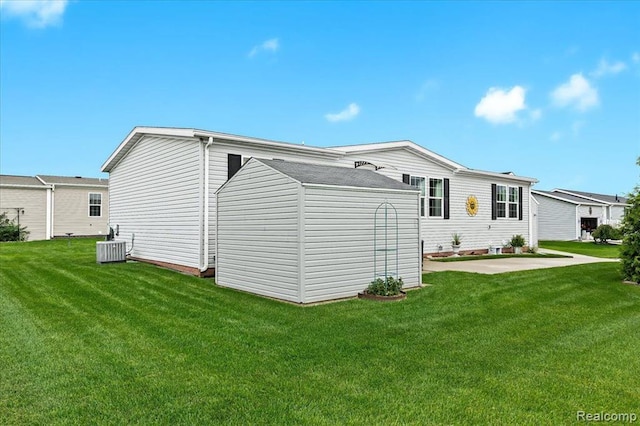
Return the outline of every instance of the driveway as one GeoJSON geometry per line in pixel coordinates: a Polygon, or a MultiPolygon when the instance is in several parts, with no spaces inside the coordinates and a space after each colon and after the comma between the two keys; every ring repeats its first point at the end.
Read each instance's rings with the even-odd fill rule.
{"type": "Polygon", "coordinates": [[[438,262],[425,259],[423,263],[423,272],[455,271],[468,272],[487,274],[494,274],[517,271],[538,269],[568,266],[581,264],[605,262],[619,262],[619,259],[612,259],[600,258],[546,249],[539,249],[540,253],[560,254],[573,257],[567,258],[549,258],[527,257],[526,256],[481,260],[450,262],[438,262]]]}

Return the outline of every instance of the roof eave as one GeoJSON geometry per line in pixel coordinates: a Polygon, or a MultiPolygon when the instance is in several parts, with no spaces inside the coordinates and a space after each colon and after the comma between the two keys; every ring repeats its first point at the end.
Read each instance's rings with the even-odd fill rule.
{"type": "Polygon", "coordinates": [[[512,180],[534,184],[539,182],[537,179],[529,177],[520,176],[516,175],[485,171],[470,169],[460,169],[456,171],[457,174],[478,175],[488,177],[498,178],[508,180],[512,180]]]}

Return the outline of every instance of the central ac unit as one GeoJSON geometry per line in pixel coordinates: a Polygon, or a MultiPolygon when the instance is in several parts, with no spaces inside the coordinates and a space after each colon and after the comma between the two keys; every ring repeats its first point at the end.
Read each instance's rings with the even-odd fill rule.
{"type": "Polygon", "coordinates": [[[96,243],[96,257],[97,263],[123,262],[126,261],[126,241],[103,241],[96,243]]]}

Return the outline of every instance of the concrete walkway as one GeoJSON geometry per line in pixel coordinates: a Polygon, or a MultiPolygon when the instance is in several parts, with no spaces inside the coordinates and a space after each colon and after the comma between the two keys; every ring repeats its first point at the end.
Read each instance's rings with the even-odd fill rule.
{"type": "Polygon", "coordinates": [[[425,259],[423,263],[423,272],[454,271],[469,272],[487,274],[494,274],[517,271],[558,267],[582,264],[605,262],[619,262],[619,259],[612,259],[600,258],[546,249],[539,249],[540,253],[561,254],[559,255],[573,256],[569,258],[556,258],[518,257],[452,262],[438,262],[425,259]]]}

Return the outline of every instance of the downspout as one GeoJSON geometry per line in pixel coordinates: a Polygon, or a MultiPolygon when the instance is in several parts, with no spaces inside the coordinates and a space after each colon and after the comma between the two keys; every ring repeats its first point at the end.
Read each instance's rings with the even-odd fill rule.
{"type": "Polygon", "coordinates": [[[45,234],[45,238],[48,240],[52,238],[52,188],[47,188],[46,193],[46,215],[45,234]]]}
{"type": "Polygon", "coordinates": [[[203,232],[204,236],[203,253],[202,266],[199,270],[204,273],[208,268],[209,256],[209,189],[210,185],[209,178],[210,173],[209,170],[209,148],[213,142],[213,137],[210,136],[204,148],[204,202],[203,211],[204,227],[203,232]]]}
{"type": "Polygon", "coordinates": [[[580,204],[577,204],[575,208],[575,233],[577,236],[577,240],[581,240],[582,237],[581,232],[580,221],[581,223],[579,211],[580,204]]]}
{"type": "Polygon", "coordinates": [[[53,238],[54,218],[54,200],[55,184],[47,184],[40,176],[36,175],[36,179],[40,181],[43,185],[47,186],[46,205],[46,212],[45,235],[45,239],[49,240],[53,238]]]}
{"type": "Polygon", "coordinates": [[[529,185],[528,197],[527,202],[528,200],[528,228],[529,236],[528,241],[530,249],[531,248],[533,241],[532,242],[533,232],[533,226],[532,205],[532,199],[531,190],[532,184],[529,185]]]}

